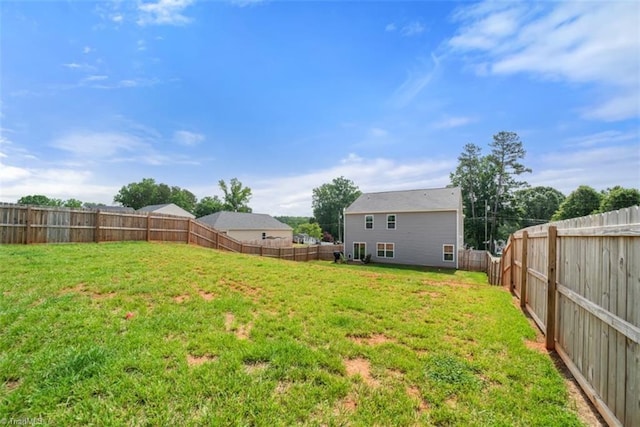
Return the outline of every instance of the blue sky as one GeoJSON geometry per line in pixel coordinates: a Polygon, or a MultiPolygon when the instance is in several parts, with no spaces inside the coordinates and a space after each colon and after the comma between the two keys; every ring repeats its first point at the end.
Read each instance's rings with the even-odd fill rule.
{"type": "Polygon", "coordinates": [[[504,130],[518,132],[528,153],[523,162],[534,170],[524,178],[532,185],[550,185],[567,194],[583,183],[599,190],[613,186],[640,187],[640,2],[623,2],[318,2],[161,0],[157,1],[1,1],[0,11],[0,201],[14,202],[23,195],[36,194],[110,204],[119,187],[146,177],[192,190],[197,196],[220,195],[217,180],[237,177],[253,190],[253,211],[281,215],[310,215],[312,189],[341,175],[353,180],[364,192],[447,186],[464,143],[480,144],[486,154],[492,135],[504,130]]]}

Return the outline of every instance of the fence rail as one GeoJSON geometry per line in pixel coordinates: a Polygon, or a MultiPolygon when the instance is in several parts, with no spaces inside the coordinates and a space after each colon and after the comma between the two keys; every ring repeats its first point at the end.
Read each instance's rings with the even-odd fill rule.
{"type": "Polygon", "coordinates": [[[299,261],[318,260],[334,260],[333,251],[343,251],[342,245],[309,246],[305,247],[280,246],[271,247],[253,242],[240,242],[204,224],[192,219],[161,214],[129,212],[120,212],[52,207],[41,207],[6,204],[0,204],[0,244],[76,243],[130,241],[158,241],[187,243],[220,250],[299,261]]]}
{"type": "Polygon", "coordinates": [[[545,335],[547,349],[556,351],[609,425],[616,426],[640,426],[640,206],[616,211],[537,226],[518,231],[511,236],[503,254],[500,270],[502,281],[520,300],[521,307],[529,313],[545,335]]]}

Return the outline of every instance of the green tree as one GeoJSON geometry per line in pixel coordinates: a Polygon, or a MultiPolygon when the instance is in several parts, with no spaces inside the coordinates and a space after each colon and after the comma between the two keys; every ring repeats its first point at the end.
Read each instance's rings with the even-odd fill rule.
{"type": "Polygon", "coordinates": [[[504,224],[505,212],[506,208],[510,206],[511,199],[513,192],[529,185],[524,181],[519,181],[515,178],[524,173],[530,173],[531,169],[525,167],[520,161],[527,154],[517,133],[501,131],[493,136],[493,141],[489,144],[491,148],[491,153],[489,157],[490,162],[494,164],[495,170],[494,184],[495,192],[491,207],[491,219],[489,236],[490,248],[492,252],[495,250],[494,245],[495,239],[502,237],[498,235],[498,227],[504,224]]]}
{"type": "Polygon", "coordinates": [[[153,178],[145,178],[141,181],[136,183],[131,183],[126,186],[123,186],[113,199],[115,203],[119,203],[123,206],[130,207],[137,210],[145,206],[165,203],[169,203],[168,194],[166,199],[162,200],[163,196],[159,187],[153,178]]]}
{"type": "Polygon", "coordinates": [[[550,221],[554,214],[559,208],[565,197],[561,192],[551,187],[538,186],[517,191],[514,196],[519,219],[519,228],[523,228],[543,223],[550,221]]]}
{"type": "Polygon", "coordinates": [[[194,213],[196,206],[197,202],[197,198],[194,194],[187,190],[176,186],[170,188],[169,198],[169,202],[177,205],[189,212],[194,213]]]}
{"type": "Polygon", "coordinates": [[[281,222],[290,226],[295,230],[300,224],[310,223],[314,222],[313,218],[301,216],[275,216],[274,218],[281,222]]]}
{"type": "Polygon", "coordinates": [[[485,249],[486,233],[488,220],[487,209],[494,197],[495,191],[493,183],[496,172],[494,165],[487,156],[481,156],[481,148],[474,144],[467,144],[463,147],[463,151],[458,158],[459,163],[455,171],[450,174],[451,183],[461,188],[463,201],[465,241],[469,246],[479,249],[485,249]]]}
{"type": "Polygon", "coordinates": [[[135,182],[122,187],[118,193],[114,198],[114,202],[137,210],[145,206],[163,204],[173,203],[192,213],[194,212],[197,201],[196,196],[188,190],[175,186],[171,187],[163,183],[157,183],[153,178],[145,178],[139,182],[135,182]]]}
{"type": "Polygon", "coordinates": [[[302,223],[297,226],[294,230],[294,234],[306,234],[319,240],[322,236],[322,230],[317,223],[302,223]]]}
{"type": "Polygon", "coordinates": [[[63,205],[63,201],[60,199],[50,198],[46,196],[42,195],[27,195],[29,196],[24,196],[18,199],[17,203],[23,205],[48,206],[59,207],[63,205]]]}
{"type": "Polygon", "coordinates": [[[218,196],[206,196],[201,199],[196,205],[194,214],[199,218],[213,213],[218,212],[223,210],[223,203],[218,196]]]}
{"type": "Polygon", "coordinates": [[[599,211],[602,195],[590,186],[582,185],[572,192],[562,203],[559,208],[553,216],[551,220],[561,220],[580,217],[592,214],[599,211]]]}
{"type": "Polygon", "coordinates": [[[63,202],[63,206],[65,207],[78,209],[83,207],[83,202],[77,199],[71,198],[69,199],[68,199],[63,202]]]}
{"type": "Polygon", "coordinates": [[[599,211],[604,213],[607,212],[637,205],[640,205],[640,190],[633,188],[624,188],[620,186],[616,186],[607,190],[601,200],[599,211]]]}
{"type": "Polygon", "coordinates": [[[241,212],[252,212],[252,209],[248,205],[249,200],[251,199],[252,193],[251,189],[248,187],[243,187],[242,183],[236,178],[232,178],[228,187],[224,180],[219,180],[219,185],[224,194],[224,211],[241,212]]]}
{"type": "Polygon", "coordinates": [[[335,178],[331,183],[326,183],[318,187],[313,189],[312,205],[314,216],[321,227],[323,231],[327,232],[333,236],[340,236],[339,227],[343,210],[356,200],[362,194],[358,187],[350,180],[342,177],[335,178]]]}

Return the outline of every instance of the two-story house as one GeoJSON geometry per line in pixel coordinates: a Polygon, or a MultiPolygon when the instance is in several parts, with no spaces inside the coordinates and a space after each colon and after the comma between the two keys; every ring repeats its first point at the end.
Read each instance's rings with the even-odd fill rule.
{"type": "Polygon", "coordinates": [[[363,194],[345,209],[344,231],[345,253],[349,259],[363,259],[367,254],[371,254],[371,261],[376,262],[454,268],[458,267],[458,249],[462,248],[464,237],[462,195],[459,187],[385,192],[363,194]]]}

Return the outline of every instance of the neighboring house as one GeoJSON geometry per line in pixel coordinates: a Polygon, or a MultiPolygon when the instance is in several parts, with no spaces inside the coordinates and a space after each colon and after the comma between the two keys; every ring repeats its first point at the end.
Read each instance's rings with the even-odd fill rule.
{"type": "Polygon", "coordinates": [[[195,218],[195,215],[172,203],[167,204],[151,205],[140,208],[136,211],[141,212],[148,212],[164,214],[190,218],[195,218]]]}
{"type": "Polygon", "coordinates": [[[229,236],[239,241],[245,242],[268,239],[285,239],[290,243],[292,242],[293,230],[290,226],[279,221],[269,215],[265,214],[230,212],[223,211],[211,214],[197,219],[197,221],[201,222],[210,226],[217,230],[225,233],[229,236]]]}
{"type": "Polygon", "coordinates": [[[309,235],[305,233],[300,233],[295,235],[294,234],[293,239],[294,243],[312,245],[317,245],[320,241],[314,237],[309,235]]]}
{"type": "Polygon", "coordinates": [[[345,255],[351,259],[362,259],[369,253],[373,262],[417,265],[454,268],[458,267],[457,250],[463,247],[463,212],[461,191],[459,187],[448,188],[384,192],[363,194],[345,210],[345,255]]]}

